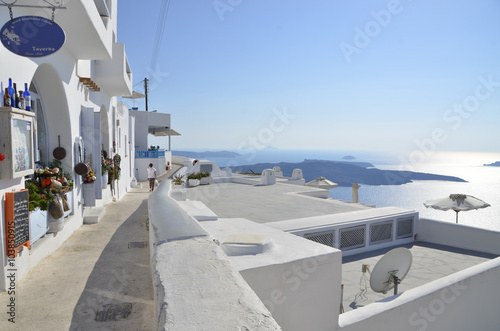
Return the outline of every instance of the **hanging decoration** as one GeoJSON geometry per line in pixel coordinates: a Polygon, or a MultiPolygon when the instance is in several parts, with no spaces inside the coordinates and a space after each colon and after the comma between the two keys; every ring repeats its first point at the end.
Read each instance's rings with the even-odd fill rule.
{"type": "Polygon", "coordinates": [[[43,57],[57,52],[65,43],[65,34],[62,28],[54,22],[56,9],[64,9],[62,0],[52,0],[53,3],[43,0],[50,6],[20,5],[16,5],[17,0],[7,4],[4,0],[0,0],[3,6],[7,6],[10,14],[10,20],[4,24],[0,31],[0,36],[2,44],[10,51],[18,55],[26,57],[43,57]],[[51,19],[38,16],[22,16],[14,18],[13,7],[44,8],[48,8],[52,10],[51,19]]]}

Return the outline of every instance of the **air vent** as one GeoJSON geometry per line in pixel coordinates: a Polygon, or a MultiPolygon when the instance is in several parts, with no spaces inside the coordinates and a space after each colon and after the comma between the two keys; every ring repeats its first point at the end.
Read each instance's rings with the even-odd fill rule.
{"type": "Polygon", "coordinates": [[[340,250],[347,250],[351,249],[358,248],[365,246],[365,225],[360,226],[352,227],[340,229],[340,250]]]}
{"type": "Polygon", "coordinates": [[[333,232],[324,232],[322,233],[316,233],[308,234],[304,235],[305,238],[310,240],[327,246],[334,247],[335,237],[335,233],[333,232]]]}
{"type": "Polygon", "coordinates": [[[376,244],[391,241],[392,239],[392,231],[393,225],[392,227],[393,222],[391,221],[386,221],[388,222],[383,222],[370,225],[370,244],[376,244]]]}
{"type": "Polygon", "coordinates": [[[407,238],[413,236],[413,218],[403,218],[397,220],[397,239],[407,238]]]}

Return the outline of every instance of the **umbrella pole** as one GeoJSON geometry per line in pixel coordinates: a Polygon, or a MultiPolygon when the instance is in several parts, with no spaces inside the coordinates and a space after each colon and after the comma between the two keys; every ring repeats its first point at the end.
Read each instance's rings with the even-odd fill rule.
{"type": "Polygon", "coordinates": [[[456,211],[456,224],[458,224],[458,215],[459,211],[456,211]]]}

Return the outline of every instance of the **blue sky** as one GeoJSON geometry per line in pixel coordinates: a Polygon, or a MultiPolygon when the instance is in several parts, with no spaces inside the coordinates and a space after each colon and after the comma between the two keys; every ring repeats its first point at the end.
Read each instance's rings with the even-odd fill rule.
{"type": "MultiPolygon", "coordinates": [[[[141,80],[155,72],[151,82],[150,109],[172,114],[172,127],[183,135],[172,139],[173,149],[225,149],[275,147],[282,149],[378,150],[404,152],[418,150],[500,152],[500,2],[495,0],[432,0],[369,1],[333,0],[289,1],[237,0],[203,1],[171,0],[165,26],[156,71],[150,68],[161,4],[159,0],[144,2],[118,1],[118,41],[125,43],[128,59],[133,71],[135,90],[142,93],[141,80]]],[[[167,138],[150,141],[166,148],[167,138]]],[[[137,100],[135,105],[143,109],[144,100],[137,100]]]]}

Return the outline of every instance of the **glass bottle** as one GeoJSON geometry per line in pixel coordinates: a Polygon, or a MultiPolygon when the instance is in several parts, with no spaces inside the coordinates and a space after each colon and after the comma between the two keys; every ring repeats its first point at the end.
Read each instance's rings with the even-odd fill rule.
{"type": "Polygon", "coordinates": [[[19,91],[19,101],[18,108],[24,110],[26,109],[25,97],[24,99],[23,95],[23,91],[19,91]]]}
{"type": "Polygon", "coordinates": [[[16,83],[13,83],[14,95],[14,100],[13,107],[18,108],[19,108],[19,102],[20,102],[17,90],[17,86],[16,83]]]}
{"type": "Polygon", "coordinates": [[[10,98],[11,99],[10,104],[11,107],[15,107],[15,91],[12,85],[12,80],[10,77],[9,80],[8,94],[10,98]]]}
{"type": "Polygon", "coordinates": [[[24,90],[23,96],[25,100],[25,109],[29,111],[31,111],[31,98],[30,93],[28,89],[28,85],[29,84],[25,83],[25,92],[24,90]]]}
{"type": "Polygon", "coordinates": [[[6,87],[5,90],[4,98],[3,103],[4,101],[4,107],[11,107],[11,97],[9,95],[8,87],[6,87]]]}

